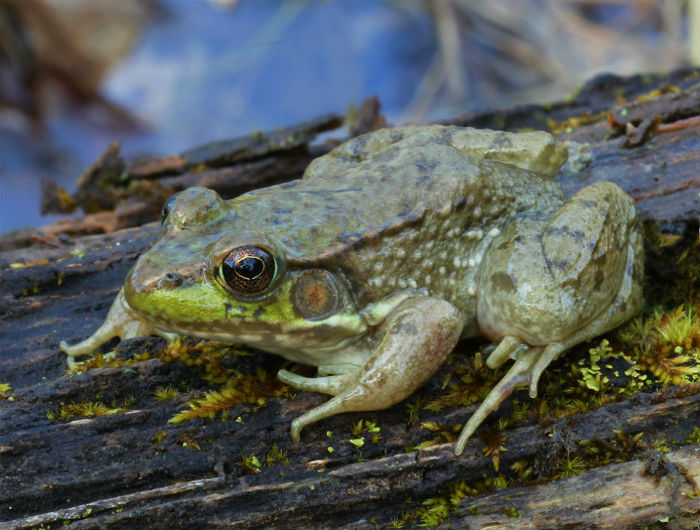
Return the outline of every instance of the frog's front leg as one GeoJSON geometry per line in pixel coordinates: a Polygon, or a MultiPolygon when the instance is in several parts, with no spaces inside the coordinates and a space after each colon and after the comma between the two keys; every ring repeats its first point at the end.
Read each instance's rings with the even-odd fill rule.
{"type": "Polygon", "coordinates": [[[67,362],[69,367],[75,366],[75,357],[91,353],[98,347],[117,335],[121,340],[125,339],[156,334],[161,334],[151,324],[136,318],[129,312],[122,287],[115,299],[104,322],[91,336],[77,344],[70,347],[66,341],[61,341],[59,345],[61,349],[68,357],[67,362]]]}
{"type": "Polygon", "coordinates": [[[361,369],[355,373],[328,376],[310,380],[282,370],[279,375],[280,379],[299,389],[320,391],[334,395],[332,399],[297,418],[292,422],[291,435],[295,441],[299,441],[301,430],[308,425],[330,416],[344,412],[377,410],[384,409],[406,398],[427,381],[441,365],[457,343],[464,324],[463,317],[457,309],[445,301],[427,297],[418,297],[405,300],[388,316],[381,329],[382,337],[372,355],[361,369]]]}

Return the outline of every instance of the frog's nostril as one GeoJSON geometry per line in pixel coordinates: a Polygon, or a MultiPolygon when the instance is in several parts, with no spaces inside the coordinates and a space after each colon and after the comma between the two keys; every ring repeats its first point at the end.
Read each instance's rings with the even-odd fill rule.
{"type": "Polygon", "coordinates": [[[184,280],[184,276],[178,273],[168,272],[163,277],[161,280],[161,287],[166,289],[170,289],[181,286],[184,280]]]}

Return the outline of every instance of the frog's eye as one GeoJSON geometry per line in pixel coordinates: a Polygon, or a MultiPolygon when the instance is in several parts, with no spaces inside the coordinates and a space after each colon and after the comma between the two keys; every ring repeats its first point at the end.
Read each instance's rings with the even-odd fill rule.
{"type": "Polygon", "coordinates": [[[175,202],[177,195],[173,195],[165,202],[162,208],[161,213],[161,224],[163,224],[168,216],[175,202]]]}
{"type": "Polygon", "coordinates": [[[275,277],[277,267],[274,256],[265,249],[254,246],[244,246],[232,250],[224,259],[219,268],[219,277],[221,282],[232,291],[247,294],[254,294],[263,291],[272,281],[275,277]]]}

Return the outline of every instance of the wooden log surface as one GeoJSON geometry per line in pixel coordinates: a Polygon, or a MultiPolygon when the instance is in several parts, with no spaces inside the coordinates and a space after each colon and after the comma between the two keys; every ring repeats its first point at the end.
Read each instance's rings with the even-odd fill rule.
{"type": "MultiPolygon", "coordinates": [[[[692,433],[700,424],[700,396],[695,389],[663,389],[655,393],[641,393],[587,412],[545,422],[527,419],[507,429],[498,472],[486,440],[475,436],[461,457],[454,457],[450,443],[406,451],[436,435],[421,426],[421,421],[453,427],[464,422],[475,407],[449,408],[437,413],[420,409],[417,422],[405,403],[371,414],[348,414],[330,418],[304,431],[301,443],[291,443],[288,431],[292,419],[327,398],[303,392],[268,398],[263,406],[244,404],[232,408],[228,421],[204,419],[167,423],[191,398],[218,386],[203,382],[193,367],[152,357],[124,368],[97,367],[81,375],[67,374],[58,341],[76,342],[97,329],[133,261],[158,237],[159,225],[155,223],[107,234],[61,239],[33,233],[30,246],[0,252],[0,384],[11,385],[0,402],[0,528],[57,528],[67,522],[74,528],[344,528],[409,527],[426,522],[424,500],[450,497],[450,489],[463,482],[476,493],[446,507],[439,527],[492,528],[696,528],[700,522],[700,467],[692,433]],[[557,478],[557,469],[583,451],[612,453],[615,457],[576,476],[557,478]],[[95,417],[61,419],[57,412],[70,403],[100,402],[122,412],[95,417]],[[353,444],[352,425],[362,418],[381,427],[377,440],[365,431],[363,448],[353,444]],[[155,401],[155,389],[174,384],[184,391],[172,401],[155,401]],[[525,461],[534,471],[531,477],[517,481],[511,467],[525,461]],[[669,452],[654,451],[660,440],[672,440],[669,452]],[[273,445],[286,452],[286,458],[275,462],[273,445]],[[244,462],[254,454],[261,466],[244,462]],[[507,474],[508,484],[496,479],[507,474]]],[[[659,76],[601,79],[582,88],[578,97],[565,104],[526,107],[456,119],[453,123],[518,129],[603,113],[612,117],[563,127],[558,137],[582,144],[583,159],[590,155],[591,162],[580,171],[564,170],[559,177],[568,194],[596,180],[615,180],[636,199],[642,217],[678,234],[697,234],[700,151],[700,99],[698,70],[659,76]],[[659,91],[650,99],[637,97],[659,91]]],[[[281,157],[289,179],[299,175],[310,154],[296,143],[291,151],[256,151],[255,159],[237,158],[230,163],[217,151],[217,167],[161,171],[157,179],[180,179],[183,186],[201,182],[202,175],[231,174],[248,182],[241,187],[226,182],[234,194],[255,184],[251,175],[264,164],[268,180],[281,157]]],[[[227,356],[225,365],[245,373],[274,373],[284,362],[275,355],[227,356]]],[[[119,345],[124,356],[165,349],[162,339],[140,338],[119,345]]],[[[420,391],[425,401],[441,396],[446,366],[420,391]]],[[[456,362],[471,358],[483,343],[467,340],[457,348],[456,362]]],[[[663,283],[678,270],[650,263],[655,282],[663,283]]],[[[164,161],[133,171],[140,178],[154,178],[164,161]]],[[[497,422],[500,413],[493,415],[481,430],[489,432],[497,422]]],[[[316,155],[328,149],[322,145],[310,149],[316,155]]]]}

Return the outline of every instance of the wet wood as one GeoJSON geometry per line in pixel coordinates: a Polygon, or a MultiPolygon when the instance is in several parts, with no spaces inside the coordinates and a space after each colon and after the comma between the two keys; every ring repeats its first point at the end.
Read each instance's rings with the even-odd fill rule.
{"type": "MultiPolygon", "coordinates": [[[[419,421],[410,419],[406,402],[376,413],[340,415],[304,430],[301,443],[291,443],[288,430],[293,418],[326,399],[322,396],[303,392],[267,400],[264,406],[239,405],[230,411],[230,421],[200,419],[174,424],[167,422],[190,398],[217,387],[203,382],[192,367],[153,358],[127,368],[98,368],[81,375],[67,375],[58,341],[76,342],[90,334],[101,322],[128,269],[159,234],[158,222],[105,234],[68,238],[57,233],[27,235],[24,248],[0,251],[0,383],[11,385],[0,401],[0,528],[56,528],[69,521],[71,528],[374,528],[405,520],[405,528],[424,522],[417,514],[426,498],[441,497],[456,480],[474,485],[502,474],[513,477],[512,465],[526,460],[535,474],[518,485],[466,498],[446,512],[440,527],[492,528],[643,528],[666,523],[668,528],[696,528],[700,522],[698,446],[687,440],[700,422],[700,396],[695,389],[671,389],[655,394],[642,393],[585,413],[540,423],[528,419],[507,430],[498,473],[479,436],[471,440],[463,456],[454,458],[451,443],[406,452],[406,448],[435,437],[419,424],[426,421],[452,426],[463,423],[475,406],[439,412],[419,410],[419,421]],[[616,461],[568,478],[556,479],[558,467],[587,447],[618,448],[616,461]],[[96,401],[128,411],[92,418],[56,419],[62,405],[96,401]],[[359,448],[352,444],[352,424],[360,419],[376,421],[382,437],[359,448]],[[173,401],[155,401],[153,391],[172,384],[184,392],[173,401]],[[286,452],[286,461],[265,463],[273,445],[286,452]],[[670,453],[649,452],[655,441],[670,440],[670,453]],[[244,466],[243,458],[256,455],[261,467],[244,466]],[[645,446],[628,442],[642,432],[645,446]]],[[[595,180],[615,180],[636,198],[642,216],[680,234],[697,234],[700,151],[700,123],[692,116],[674,114],[666,106],[661,118],[637,147],[622,147],[628,132],[614,129],[605,117],[560,134],[560,138],[586,144],[592,161],[580,172],[564,170],[559,178],[569,194],[595,180]]],[[[189,173],[179,158],[141,166],[139,175],[173,188],[217,182],[236,195],[236,179],[247,179],[245,186],[262,185],[299,174],[316,151],[297,148],[189,173]]],[[[597,114],[618,105],[616,87],[622,86],[630,101],[660,85],[674,85],[687,92],[698,84],[698,72],[655,78],[655,85],[607,78],[569,105],[552,105],[549,115],[559,123],[588,109],[597,114]]],[[[273,372],[283,365],[277,356],[259,353],[243,357],[232,355],[224,361],[244,373],[273,372]]],[[[140,338],[119,345],[125,357],[166,347],[162,339],[140,338]]],[[[446,366],[420,392],[428,400],[439,396],[446,366]]],[[[666,264],[654,279],[662,285],[678,272],[666,264]]],[[[524,128],[526,111],[514,109],[509,120],[524,128]]],[[[464,342],[456,356],[471,356],[479,344],[464,342]]],[[[548,110],[540,106],[530,113],[537,122],[548,110]]],[[[494,430],[499,416],[494,414],[482,431],[494,430]]],[[[474,126],[484,115],[460,121],[474,126]]],[[[667,105],[688,99],[666,98],[667,105]]]]}

